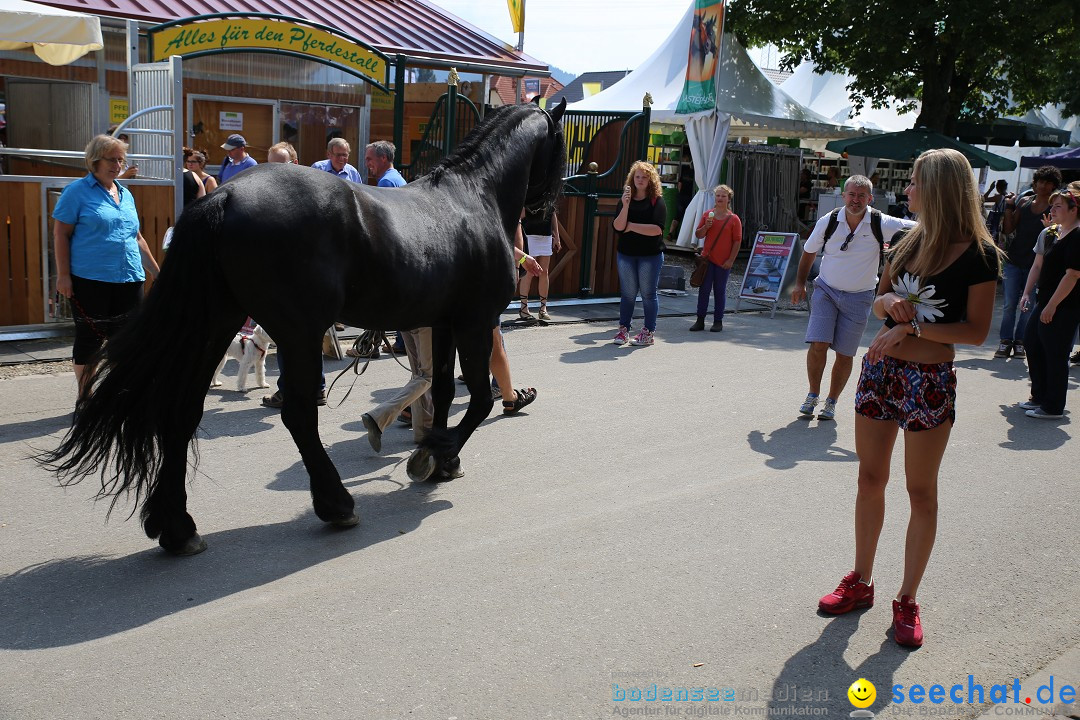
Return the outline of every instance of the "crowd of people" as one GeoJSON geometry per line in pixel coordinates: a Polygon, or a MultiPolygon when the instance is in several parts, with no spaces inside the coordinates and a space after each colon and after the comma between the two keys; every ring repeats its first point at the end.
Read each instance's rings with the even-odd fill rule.
{"type": "MultiPolygon", "coordinates": [[[[909,517],[904,570],[893,604],[893,637],[901,645],[920,646],[924,637],[917,595],[935,541],[939,470],[957,414],[957,384],[953,363],[956,345],[982,345],[990,330],[999,278],[1005,286],[997,358],[1026,358],[1030,376],[1030,396],[1016,404],[1030,418],[1059,419],[1065,412],[1070,357],[1080,322],[1080,181],[1064,187],[1058,170],[1045,166],[1034,173],[1033,194],[1020,200],[1000,182],[980,197],[967,159],[954,150],[928,150],[916,159],[905,195],[916,220],[891,217],[872,208],[874,185],[869,178],[854,174],[843,183],[843,206],[819,218],[804,244],[791,297],[793,304],[806,300],[809,272],[820,256],[805,339],[808,392],[797,413],[832,422],[871,314],[882,323],[862,358],[854,401],[858,469],[853,566],[836,589],[819,600],[819,610],[834,615],[873,605],[875,592],[874,561],[885,512],[885,495],[896,437],[903,429],[909,517]],[[818,411],[829,348],[834,356],[828,391],[818,411]],[[988,218],[982,215],[983,201],[994,203],[988,218]]],[[[132,195],[117,180],[126,167],[126,142],[101,134],[86,147],[87,176],[66,187],[54,211],[58,291],[72,300],[75,310],[74,368],[81,390],[87,361],[139,300],[146,274],[156,275],[159,269],[142,235],[132,195]]],[[[656,167],[643,161],[632,164],[613,219],[621,294],[616,345],[653,346],[657,326],[659,278],[664,259],[666,212],[656,167]],[[645,314],[640,330],[632,336],[632,322],[638,295],[645,314]]],[[[734,189],[722,184],[713,190],[715,205],[698,218],[694,233],[707,266],[691,331],[702,331],[713,298],[713,332],[722,331],[728,277],[740,249],[743,225],[731,208],[734,189]]],[[[431,427],[432,328],[421,328],[402,332],[410,380],[384,403],[361,415],[373,450],[381,452],[383,431],[397,418],[410,423],[417,443],[431,427]]],[[[527,303],[533,277],[539,278],[540,319],[547,319],[548,263],[560,244],[558,219],[552,214],[528,215],[524,210],[514,238],[514,258],[520,269],[520,317],[531,319],[527,303]]],[[[493,395],[501,398],[504,413],[515,414],[537,398],[536,388],[513,388],[500,325],[494,325],[492,343],[493,395]]],[[[406,182],[394,167],[395,147],[381,140],[366,146],[365,166],[380,187],[401,187],[406,182]]],[[[356,183],[363,180],[348,160],[352,149],[343,138],[332,138],[317,168],[356,183]]],[[[216,189],[218,181],[205,171],[206,153],[185,148],[185,195],[190,176],[192,199],[216,189]]],[[[217,177],[222,183],[255,164],[241,135],[231,135],[222,146],[228,154],[217,177]]],[[[287,142],[270,147],[266,161],[296,163],[296,150],[287,142]]],[[[282,406],[281,390],[263,400],[270,407],[282,406]]]]}

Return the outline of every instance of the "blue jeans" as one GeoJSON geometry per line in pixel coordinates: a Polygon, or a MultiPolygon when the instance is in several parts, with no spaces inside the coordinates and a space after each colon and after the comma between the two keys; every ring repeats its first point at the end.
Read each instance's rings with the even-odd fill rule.
{"type": "Polygon", "coordinates": [[[641,295],[644,312],[644,327],[651,332],[655,332],[659,306],[657,291],[660,274],[665,255],[661,252],[655,255],[643,256],[634,256],[617,253],[617,265],[621,290],[620,311],[620,325],[629,329],[637,295],[641,295]]]}
{"type": "Polygon", "coordinates": [[[705,318],[708,309],[710,294],[714,295],[714,323],[722,322],[726,304],[727,285],[730,273],[730,269],[725,268],[710,261],[707,268],[705,277],[699,291],[697,305],[697,317],[705,318]]]}
{"type": "Polygon", "coordinates": [[[1004,303],[1002,318],[999,333],[1000,342],[1023,342],[1027,325],[1033,309],[1020,313],[1017,320],[1017,306],[1022,295],[1029,271],[1006,261],[1003,265],[1004,303]]]}

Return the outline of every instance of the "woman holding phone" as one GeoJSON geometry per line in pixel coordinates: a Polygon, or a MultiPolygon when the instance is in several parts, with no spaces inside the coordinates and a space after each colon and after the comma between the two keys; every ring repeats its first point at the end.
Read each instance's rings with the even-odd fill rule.
{"type": "Polygon", "coordinates": [[[666,206],[663,200],[659,176],[654,166],[644,161],[637,161],[630,167],[623,194],[617,206],[613,227],[618,234],[617,259],[621,295],[619,331],[612,341],[618,345],[629,343],[636,346],[653,345],[659,306],[657,290],[664,257],[662,236],[666,221],[666,206]],[[640,292],[645,316],[642,330],[630,340],[630,334],[633,311],[640,292]]]}

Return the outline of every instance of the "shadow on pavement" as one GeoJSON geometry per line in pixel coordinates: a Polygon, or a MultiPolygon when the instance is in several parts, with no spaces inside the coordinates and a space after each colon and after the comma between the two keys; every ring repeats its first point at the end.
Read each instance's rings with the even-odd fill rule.
{"type": "Polygon", "coordinates": [[[764,462],[768,467],[776,469],[791,469],[797,466],[799,462],[822,461],[839,462],[857,462],[856,452],[835,446],[837,435],[836,421],[823,421],[799,418],[784,427],[774,430],[766,437],[762,431],[756,430],[749,432],[747,439],[748,444],[753,451],[770,457],[764,462]]]}
{"type": "Polygon", "coordinates": [[[124,632],[184,610],[271,583],[319,564],[398,537],[419,527],[426,517],[452,507],[451,501],[431,498],[431,492],[410,486],[382,495],[367,495],[358,509],[362,519],[360,527],[338,531],[320,523],[310,511],[292,521],[240,528],[205,535],[209,548],[205,553],[191,558],[174,558],[156,547],[124,557],[83,556],[37,564],[0,579],[0,649],[31,649],[67,646],[124,632]]]}
{"type": "Polygon", "coordinates": [[[1000,448],[1019,451],[1037,450],[1047,451],[1061,448],[1071,437],[1061,426],[1070,424],[1069,416],[1059,420],[1047,420],[1028,418],[1024,411],[1013,404],[1000,405],[1001,414],[1010,425],[1006,433],[1007,439],[999,444],[1000,448]]]}
{"type": "Polygon", "coordinates": [[[21,421],[0,425],[0,444],[18,442],[45,437],[58,433],[66,432],[71,427],[72,415],[71,411],[61,415],[29,421],[21,421]]]}
{"type": "Polygon", "coordinates": [[[877,712],[891,701],[891,693],[895,673],[912,652],[899,646],[887,634],[878,650],[854,668],[843,658],[850,639],[859,626],[862,617],[853,613],[831,619],[817,640],[801,649],[785,663],[774,683],[768,702],[768,717],[793,716],[819,714],[834,718],[845,718],[854,709],[847,696],[849,686],[861,677],[868,680],[876,686],[877,699],[869,709],[877,712]],[[806,708],[821,708],[826,711],[808,712],[806,708]]]}

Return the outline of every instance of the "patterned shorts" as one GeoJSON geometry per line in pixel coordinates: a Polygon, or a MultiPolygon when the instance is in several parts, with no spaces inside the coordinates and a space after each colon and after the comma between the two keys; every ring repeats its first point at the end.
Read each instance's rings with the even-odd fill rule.
{"type": "Polygon", "coordinates": [[[855,399],[856,412],[868,418],[882,420],[895,420],[902,430],[918,431],[934,429],[946,421],[955,422],[956,377],[952,362],[925,364],[902,360],[887,356],[874,365],[864,356],[855,399]]]}

